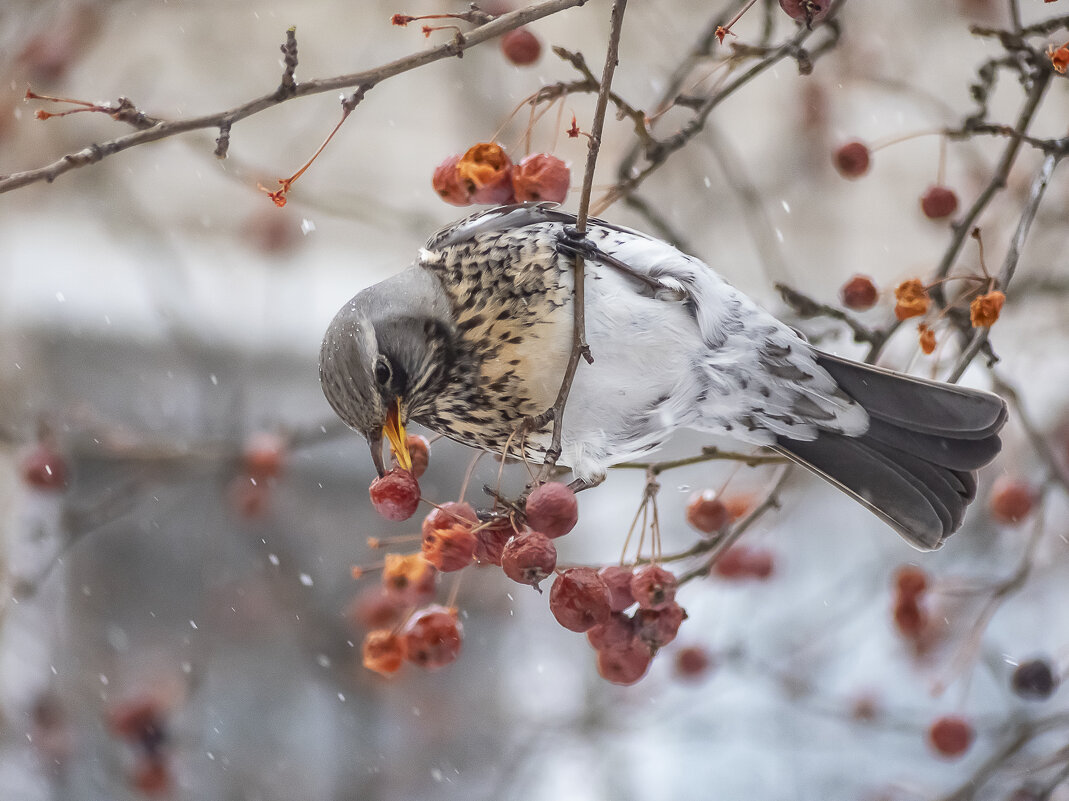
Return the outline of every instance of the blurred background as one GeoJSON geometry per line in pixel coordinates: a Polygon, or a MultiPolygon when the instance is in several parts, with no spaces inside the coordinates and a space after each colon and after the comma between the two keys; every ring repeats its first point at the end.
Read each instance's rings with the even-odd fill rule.
{"type": "MultiPolygon", "coordinates": [[[[336,421],[318,389],[318,342],[335,311],[358,290],[407,266],[430,233],[466,213],[435,196],[430,175],[447,156],[494,138],[522,158],[528,112],[510,112],[539,86],[578,78],[549,45],[580,52],[600,74],[610,3],[596,0],[530,25],[544,49],[534,66],[511,65],[495,42],[385,81],[370,92],[279,210],[259,189],[297,170],[339,119],[338,92],[296,99],[234,125],[228,160],[214,158],[214,129],[177,136],[0,196],[0,792],[4,801],[163,798],[247,800],[558,799],[593,801],[732,799],[1066,799],[1068,708],[1056,684],[1069,659],[1069,564],[1064,477],[1067,451],[1066,182],[1058,171],[1039,211],[1002,318],[991,332],[1001,380],[1018,391],[1028,422],[1015,413],[965,526],[940,553],[919,555],[864,510],[814,478],[791,473],[779,501],[743,538],[772,565],[764,577],[715,575],[688,583],[678,596],[690,617],[639,684],[620,688],[599,677],[586,639],[559,627],[541,596],[489,566],[439,584],[440,603],[455,595],[465,636],[459,661],[433,673],[408,666],[388,680],[361,667],[360,643],[374,614],[381,554],[366,539],[417,534],[418,521],[387,523],[371,509],[365,489],[374,474],[365,442],[336,421]],[[925,637],[910,639],[895,620],[895,571],[913,561],[928,575],[925,637]],[[941,718],[963,719],[975,738],[953,759],[930,742],[930,727],[941,718]],[[1023,519],[1009,522],[990,506],[998,478],[1030,492],[1023,519]],[[1014,669],[1030,659],[1052,668],[1051,692],[1022,692],[1014,669]]],[[[798,320],[773,289],[781,281],[828,305],[856,272],[873,277],[882,300],[857,318],[877,328],[892,320],[892,287],[906,278],[931,276],[951,238],[950,222],[926,220],[917,201],[930,184],[952,186],[966,208],[989,182],[1006,139],[976,136],[942,146],[939,136],[911,138],[878,151],[865,178],[847,182],[833,169],[831,153],[850,138],[875,144],[958,124],[975,109],[969,89],[984,61],[1006,57],[997,39],[970,35],[969,25],[1008,26],[1012,8],[1029,24],[1066,10],[1039,0],[882,4],[848,1],[840,11],[841,39],[804,75],[785,58],[718,106],[704,130],[644,183],[636,205],[618,201],[602,217],[671,238],[831,350],[860,359],[865,353],[833,319],[798,320]]],[[[37,121],[25,90],[98,103],[129,97],[142,112],[173,120],[227,109],[277,87],[286,28],[297,27],[299,81],[365,70],[448,39],[390,25],[390,15],[464,11],[461,2],[7,0],[0,15],[0,175],[30,169],[130,130],[100,113],[37,121]]],[[[729,19],[742,4],[669,0],[628,7],[614,89],[652,117],[674,71],[712,21],[729,19]]],[[[561,564],[614,564],[644,487],[641,471],[622,471],[580,498],[580,524],[559,543],[561,564]]],[[[659,504],[665,553],[682,551],[703,536],[685,523],[686,503],[696,489],[759,501],[775,470],[714,462],[664,473],[659,504]]],[[[686,95],[707,95],[728,79],[730,45],[785,41],[798,27],[775,3],[760,1],[684,79],[686,95]]],[[[980,218],[989,270],[999,269],[1042,156],[1025,147],[1001,192],[980,218]]],[[[578,187],[587,142],[564,135],[572,114],[589,129],[593,96],[571,95],[533,127],[528,147],[564,158],[578,187]]],[[[958,355],[953,335],[926,357],[908,321],[885,349],[882,364],[944,377],[958,355]]],[[[445,440],[434,442],[422,494],[439,502],[457,498],[473,452],[445,440]]],[[[612,184],[634,140],[632,124],[609,117],[594,196],[612,184]]],[[[1066,135],[1066,81],[1057,75],[1029,131],[1040,139],[1066,135]]],[[[1026,96],[1013,71],[1003,71],[990,96],[991,120],[1012,125],[1026,96]]],[[[486,505],[479,488],[496,480],[500,464],[487,457],[476,467],[468,499],[486,505]]],[[[656,117],[654,135],[668,136],[692,114],[680,106],[656,117]]],[[[665,448],[665,458],[694,454],[693,436],[665,448]]],[[[961,270],[976,271],[979,255],[971,242],[960,254],[961,270]]],[[[981,359],[963,382],[992,388],[981,359]]],[[[504,487],[518,491],[527,474],[507,466],[504,487]]]]}

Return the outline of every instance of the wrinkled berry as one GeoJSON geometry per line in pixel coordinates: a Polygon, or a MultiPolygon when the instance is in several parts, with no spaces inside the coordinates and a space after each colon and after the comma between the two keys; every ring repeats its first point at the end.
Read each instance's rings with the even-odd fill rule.
{"type": "Polygon", "coordinates": [[[512,182],[517,202],[538,201],[547,201],[563,203],[567,197],[570,181],[570,168],[560,159],[547,153],[536,153],[526,157],[512,169],[512,182]]]}
{"type": "Polygon", "coordinates": [[[518,534],[510,520],[501,519],[479,528],[474,531],[476,537],[475,560],[481,564],[491,564],[500,566],[504,549],[509,540],[518,534]]]}
{"type": "Polygon", "coordinates": [[[409,519],[415,512],[419,505],[420,491],[418,483],[410,472],[398,468],[394,468],[372,482],[369,489],[369,496],[376,511],[387,520],[402,521],[409,519]]]}
{"type": "Polygon", "coordinates": [[[699,531],[706,533],[712,533],[722,530],[732,520],[729,510],[714,490],[706,489],[693,494],[689,500],[686,509],[686,518],[689,524],[699,531]]]}
{"type": "MultiPolygon", "coordinates": [[[[406,444],[409,454],[412,467],[411,471],[414,477],[418,480],[426,471],[429,464],[430,448],[430,443],[426,438],[420,435],[412,435],[406,435],[406,444]]],[[[394,463],[396,467],[396,457],[394,457],[394,463]]]]}
{"type": "Polygon", "coordinates": [[[621,612],[633,604],[635,600],[631,590],[632,569],[624,566],[607,566],[599,570],[599,574],[608,587],[610,594],[610,607],[612,612],[621,612]]]}
{"type": "Polygon", "coordinates": [[[655,650],[668,644],[674,640],[683,621],[686,617],[685,609],[673,602],[657,609],[639,608],[635,613],[635,626],[636,636],[651,648],[655,650]]]}
{"type": "Polygon", "coordinates": [[[595,626],[606,622],[610,615],[610,592],[606,584],[593,568],[581,567],[565,570],[557,577],[552,586],[549,599],[550,609],[556,619],[563,627],[576,632],[585,632],[595,626]]]}
{"type": "Polygon", "coordinates": [[[401,634],[405,659],[426,669],[436,669],[449,664],[456,660],[461,647],[461,629],[455,609],[438,606],[431,606],[413,615],[403,629],[401,634]]]}
{"type": "Polygon", "coordinates": [[[1006,475],[998,477],[992,489],[989,502],[991,515],[997,522],[1008,525],[1015,525],[1027,518],[1031,512],[1035,501],[1035,492],[1026,482],[1006,475]]]}
{"type": "Polygon", "coordinates": [[[502,552],[501,565],[506,576],[519,583],[539,588],[539,583],[553,572],[556,566],[556,550],[551,540],[540,532],[532,531],[513,538],[507,543],[502,552]]]}
{"type": "Polygon", "coordinates": [[[673,604],[677,587],[677,581],[675,575],[658,565],[654,564],[648,564],[636,569],[633,574],[630,586],[632,595],[637,602],[640,608],[653,610],[665,608],[673,604]]]}
{"type": "Polygon", "coordinates": [[[460,158],[460,154],[454,154],[443,161],[435,170],[432,177],[432,185],[436,193],[446,202],[452,205],[461,206],[470,205],[473,201],[471,195],[471,187],[465,182],[461,180],[457,167],[460,158]]]}
{"type": "Polygon", "coordinates": [[[423,557],[442,572],[450,572],[462,569],[472,563],[477,543],[476,537],[469,528],[454,526],[449,528],[433,530],[423,535],[421,546],[423,557]]]}
{"type": "Polygon", "coordinates": [[[551,538],[555,538],[567,534],[576,524],[578,517],[578,508],[575,494],[568,486],[558,482],[549,482],[538,487],[531,493],[526,502],[526,514],[529,526],[551,538]]]}
{"type": "Polygon", "coordinates": [[[391,630],[380,629],[368,632],[364,639],[362,647],[362,661],[364,667],[382,675],[391,675],[399,670],[404,660],[404,646],[400,637],[391,630]]]}
{"type": "Polygon", "coordinates": [[[637,638],[632,638],[625,644],[615,647],[597,651],[597,668],[600,675],[607,680],[615,684],[628,685],[636,683],[646,674],[651,663],[653,654],[649,647],[637,638]]]}
{"type": "Polygon", "coordinates": [[[460,181],[466,186],[472,202],[480,204],[494,204],[509,203],[514,200],[511,178],[512,163],[503,149],[495,143],[478,143],[468,150],[457,163],[456,168],[460,181]]]}
{"type": "Polygon", "coordinates": [[[447,502],[433,508],[424,519],[421,525],[421,532],[424,536],[433,530],[442,529],[458,526],[473,528],[478,524],[478,519],[473,508],[467,502],[447,502]]]}
{"type": "Polygon", "coordinates": [[[388,592],[401,598],[411,605],[417,606],[427,602],[435,593],[437,578],[437,567],[420,553],[403,555],[390,553],[385,556],[382,577],[382,586],[388,592]]]}
{"type": "Polygon", "coordinates": [[[587,630],[587,636],[591,646],[597,650],[603,650],[623,646],[632,640],[635,635],[635,628],[634,621],[630,616],[617,612],[612,612],[606,621],[587,630]]]}

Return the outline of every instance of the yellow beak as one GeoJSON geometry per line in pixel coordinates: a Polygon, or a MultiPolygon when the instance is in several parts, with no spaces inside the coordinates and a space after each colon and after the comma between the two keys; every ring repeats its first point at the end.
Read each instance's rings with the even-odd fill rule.
{"type": "Polygon", "coordinates": [[[401,467],[405,470],[411,471],[412,465],[410,454],[407,445],[407,439],[400,412],[401,399],[397,398],[389,410],[384,432],[390,444],[391,451],[401,467]]]}

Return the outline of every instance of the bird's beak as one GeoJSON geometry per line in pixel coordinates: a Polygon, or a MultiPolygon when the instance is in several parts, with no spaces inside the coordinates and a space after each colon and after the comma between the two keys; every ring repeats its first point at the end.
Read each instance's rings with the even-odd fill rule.
{"type": "Polygon", "coordinates": [[[380,429],[369,434],[367,438],[370,447],[371,455],[379,477],[385,476],[386,471],[382,452],[383,440],[383,431],[380,429]]]}
{"type": "Polygon", "coordinates": [[[407,445],[407,439],[401,415],[401,399],[397,398],[388,411],[384,432],[390,443],[391,449],[401,468],[411,472],[412,464],[410,455],[407,445]]]}

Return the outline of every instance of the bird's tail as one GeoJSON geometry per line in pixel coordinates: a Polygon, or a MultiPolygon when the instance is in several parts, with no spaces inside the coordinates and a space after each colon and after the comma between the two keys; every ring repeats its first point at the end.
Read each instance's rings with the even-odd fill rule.
{"type": "Polygon", "coordinates": [[[1005,402],[994,394],[917,378],[819,353],[817,360],[843,390],[867,410],[871,423],[865,435],[851,438],[834,432],[821,432],[814,441],[802,441],[779,437],[775,449],[836,485],[877,514],[917,548],[930,551],[939,548],[947,537],[961,526],[966,507],[976,495],[976,470],[991,461],[1001,449],[998,433],[1008,416],[1005,402]]]}

